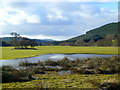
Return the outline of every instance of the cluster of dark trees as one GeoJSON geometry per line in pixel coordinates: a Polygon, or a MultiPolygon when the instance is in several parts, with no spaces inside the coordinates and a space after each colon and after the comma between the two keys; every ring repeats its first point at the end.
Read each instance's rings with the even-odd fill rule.
{"type": "Polygon", "coordinates": [[[15,33],[17,32],[13,32],[9,34],[13,36],[11,43],[15,48],[16,49],[27,49],[29,45],[32,49],[33,48],[38,45],[37,42],[36,42],[25,37],[20,36],[20,34],[15,33]]]}

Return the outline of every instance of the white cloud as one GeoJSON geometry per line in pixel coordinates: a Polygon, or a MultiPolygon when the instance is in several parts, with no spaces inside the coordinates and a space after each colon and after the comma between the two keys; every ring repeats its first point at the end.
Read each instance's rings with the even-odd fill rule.
{"type": "Polygon", "coordinates": [[[6,8],[0,8],[0,13],[1,11],[0,18],[0,25],[8,25],[6,24],[17,25],[27,23],[40,23],[40,16],[36,15],[30,15],[23,10],[11,8],[12,7],[8,7],[6,8]]]}
{"type": "Polygon", "coordinates": [[[69,36],[51,36],[39,35],[33,36],[23,35],[21,36],[27,37],[33,39],[51,39],[59,41],[63,40],[67,39],[66,40],[70,38],[72,36],[67,37],[69,36]]]}
{"type": "Polygon", "coordinates": [[[20,11],[12,15],[8,14],[7,19],[6,17],[5,22],[8,22],[6,23],[11,24],[15,25],[22,24],[24,21],[26,15],[27,14],[23,12],[25,11],[20,11]]]}
{"type": "Polygon", "coordinates": [[[98,22],[100,21],[104,24],[105,23],[114,22],[112,21],[117,21],[118,13],[118,11],[116,10],[107,9],[98,7],[93,5],[94,6],[88,5],[83,5],[85,4],[81,5],[80,4],[80,9],[75,11],[72,11],[71,16],[75,19],[73,19],[75,23],[81,24],[80,23],[81,22],[82,24],[82,22],[87,24],[87,23],[91,24],[89,22],[94,20],[95,22],[96,20],[96,23],[94,22],[93,21],[94,25],[98,24],[102,25],[98,22]],[[77,20],[76,18],[77,16],[77,20]],[[79,22],[78,21],[79,19],[79,22]]]}
{"type": "Polygon", "coordinates": [[[48,21],[61,20],[67,20],[67,17],[63,15],[63,10],[59,9],[54,7],[54,8],[49,9],[47,16],[46,17],[50,20],[48,21]]]}
{"type": "MultiPolygon", "coordinates": [[[[23,35],[21,36],[33,39],[50,39],[60,41],[67,39],[66,40],[70,38],[71,38],[71,36],[67,37],[69,36],[51,36],[39,35],[34,36],[30,35],[32,36],[27,35],[23,35]]],[[[11,37],[11,35],[0,35],[0,37],[11,37]]]]}
{"type": "Polygon", "coordinates": [[[32,23],[40,23],[40,17],[37,15],[34,15],[26,17],[27,22],[32,23]]]}
{"type": "Polygon", "coordinates": [[[2,26],[8,25],[6,23],[1,21],[0,24],[2,26]]]}

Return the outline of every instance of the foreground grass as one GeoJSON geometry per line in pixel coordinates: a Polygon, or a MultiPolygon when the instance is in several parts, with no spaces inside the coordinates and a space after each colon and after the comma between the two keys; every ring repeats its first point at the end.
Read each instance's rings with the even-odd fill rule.
{"type": "Polygon", "coordinates": [[[120,53],[118,53],[118,49],[120,49],[120,46],[119,48],[117,47],[84,47],[68,46],[40,46],[36,47],[38,49],[36,50],[14,50],[14,47],[1,47],[2,49],[2,58],[0,59],[14,59],[21,58],[30,57],[42,54],[57,53],[80,53],[93,54],[120,54],[120,53]]]}
{"type": "Polygon", "coordinates": [[[6,89],[12,88],[19,89],[23,88],[27,89],[28,88],[35,88],[39,89],[40,88],[105,88],[112,90],[118,90],[116,89],[120,88],[120,83],[118,80],[118,75],[120,71],[119,67],[120,57],[113,57],[109,58],[91,58],[80,60],[82,59],[77,59],[73,61],[70,60],[66,58],[62,59],[64,60],[53,61],[49,60],[47,61],[34,63],[24,62],[20,63],[21,66],[24,66],[28,68],[22,70],[18,70],[14,68],[11,66],[3,66],[2,69],[2,88],[8,90],[6,89]],[[61,66],[61,68],[60,68],[54,67],[56,68],[44,67],[47,66],[61,66]],[[64,71],[71,71],[72,74],[67,73],[69,74],[63,72],[64,71]],[[60,70],[61,72],[62,70],[63,74],[59,72],[60,70]]]}
{"type": "Polygon", "coordinates": [[[106,83],[118,83],[118,75],[116,74],[107,75],[101,74],[86,75],[84,74],[75,74],[67,75],[69,74],[64,75],[60,75],[53,73],[51,74],[47,74],[43,75],[37,74],[33,77],[37,77],[38,79],[39,80],[34,80],[26,82],[18,82],[8,83],[4,83],[2,84],[2,88],[96,88],[100,87],[101,84],[106,83]]]}

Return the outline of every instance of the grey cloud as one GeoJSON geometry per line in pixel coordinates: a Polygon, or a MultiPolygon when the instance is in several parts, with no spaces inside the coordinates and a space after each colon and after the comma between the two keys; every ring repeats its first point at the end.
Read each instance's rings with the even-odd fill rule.
{"type": "Polygon", "coordinates": [[[51,25],[46,25],[48,26],[44,25],[22,25],[22,27],[19,25],[11,25],[3,29],[2,35],[3,34],[8,34],[12,32],[12,31],[16,31],[18,33],[28,35],[37,35],[41,34],[39,35],[52,36],[71,36],[75,35],[79,33],[80,35],[80,27],[78,26],[72,26],[66,25],[68,26],[62,25],[53,25],[55,26],[51,25]]]}

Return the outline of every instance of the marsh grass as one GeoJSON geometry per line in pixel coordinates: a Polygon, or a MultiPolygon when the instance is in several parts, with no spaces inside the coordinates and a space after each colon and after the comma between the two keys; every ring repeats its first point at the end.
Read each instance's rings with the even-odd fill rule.
{"type": "Polygon", "coordinates": [[[35,67],[30,67],[25,69],[19,70],[14,68],[10,66],[3,66],[2,69],[2,83],[16,82],[22,82],[31,80],[35,79],[32,77],[32,75],[40,73],[44,73],[41,68],[35,67]]]}
{"type": "MultiPolygon", "coordinates": [[[[32,88],[30,89],[36,88],[40,88],[38,89],[43,88],[72,88],[70,89],[75,88],[87,88],[85,89],[90,88],[101,88],[103,87],[105,83],[112,83],[116,86],[119,85],[118,82],[117,78],[117,74],[110,75],[96,74],[89,75],[85,74],[76,74],[66,75],[62,75],[52,74],[52,72],[50,76],[50,74],[45,74],[43,75],[37,74],[33,76],[39,78],[38,80],[34,80],[26,82],[21,82],[23,83],[19,82],[5,83],[3,83],[3,88],[32,88]]],[[[113,90],[115,90],[114,88],[113,90]]]]}
{"type": "Polygon", "coordinates": [[[21,61],[19,64],[19,66],[26,66],[24,67],[33,66],[37,66],[37,63],[32,63],[26,60],[25,61],[21,61]]]}
{"type": "Polygon", "coordinates": [[[110,58],[94,58],[82,59],[70,60],[67,58],[65,58],[62,60],[55,61],[51,60],[46,61],[42,62],[39,61],[39,62],[32,64],[29,63],[31,62],[21,62],[24,63],[19,65],[23,66],[27,66],[27,68],[23,70],[18,70],[12,67],[8,66],[3,66],[2,70],[3,84],[2,83],[3,88],[38,88],[36,89],[43,88],[104,88],[111,88],[114,90],[119,88],[120,84],[118,80],[118,75],[120,72],[119,67],[120,69],[120,57],[112,57],[110,58]],[[72,74],[67,74],[59,75],[58,72],[64,70],[69,70],[73,72],[72,74]],[[50,68],[45,66],[52,66],[52,67],[56,66],[60,66],[63,68],[50,68]]]}
{"type": "Polygon", "coordinates": [[[61,60],[53,61],[55,60],[49,60],[42,62],[38,61],[40,62],[35,63],[25,62],[27,61],[20,63],[20,66],[35,66],[42,67],[41,69],[44,71],[55,71],[66,70],[70,70],[74,72],[74,73],[85,74],[111,74],[120,73],[120,57],[112,56],[114,57],[106,58],[94,58],[82,59],[70,60],[67,58],[65,58],[61,60]],[[63,68],[51,68],[47,67],[49,68],[45,67],[48,66],[52,67],[59,66],[63,68]]]}
{"type": "Polygon", "coordinates": [[[25,71],[21,70],[17,71],[19,70],[15,70],[11,71],[2,71],[2,83],[15,82],[19,82],[28,81],[32,78],[30,78],[31,76],[31,74],[25,71]]]}

